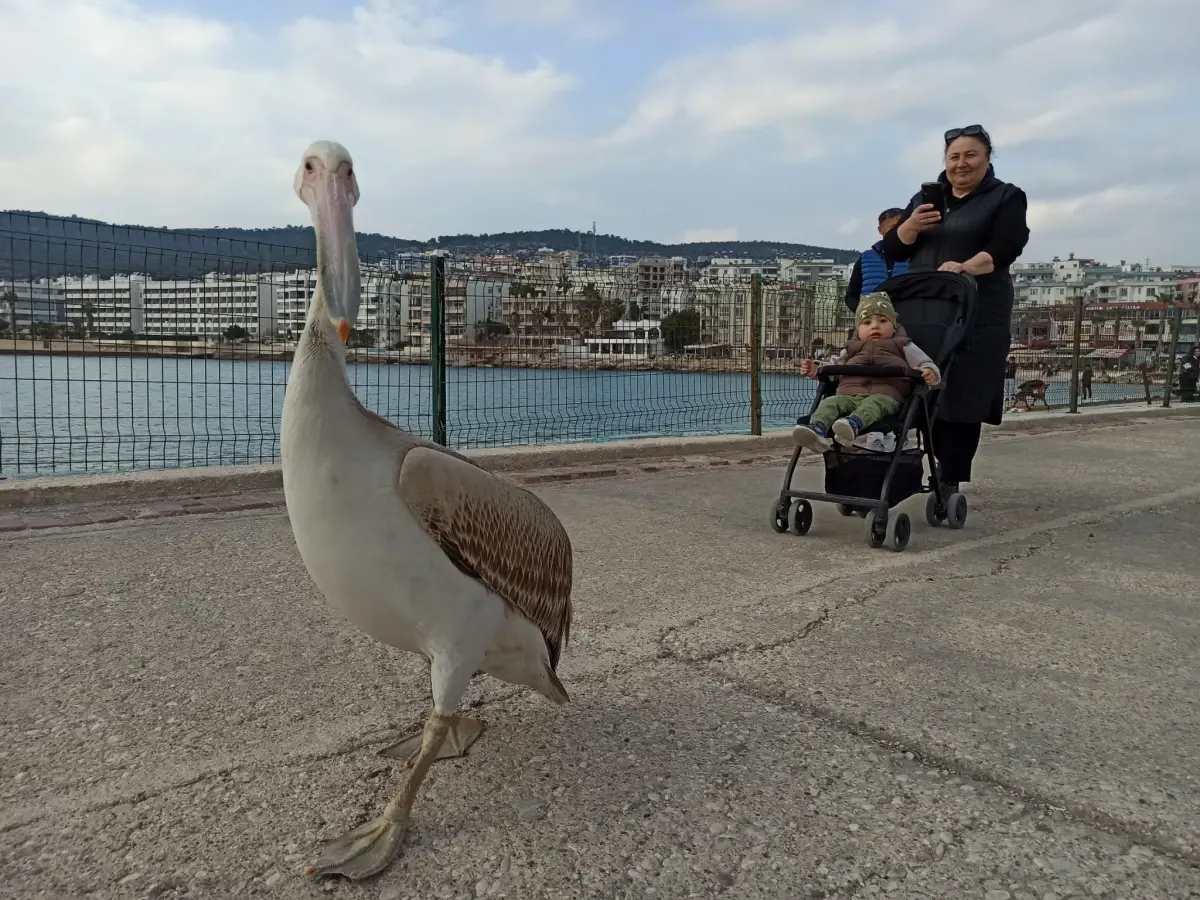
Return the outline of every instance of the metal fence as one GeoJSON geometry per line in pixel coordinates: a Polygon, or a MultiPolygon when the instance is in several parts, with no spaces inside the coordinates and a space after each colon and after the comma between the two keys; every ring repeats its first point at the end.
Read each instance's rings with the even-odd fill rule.
{"type": "Polygon", "coordinates": [[[1170,298],[1144,303],[1106,302],[1080,296],[1056,305],[1017,307],[1012,316],[1012,337],[1007,384],[1007,407],[1014,411],[1047,407],[1064,407],[1073,412],[1086,405],[1137,402],[1170,404],[1179,393],[1175,368],[1177,357],[1195,341],[1196,312],[1170,298]]]}
{"type": "MultiPolygon", "coordinates": [[[[704,433],[753,433],[789,425],[811,405],[816,385],[797,371],[803,357],[827,358],[841,346],[852,322],[838,281],[792,284],[735,276],[735,281],[697,279],[676,260],[653,258],[623,268],[590,267],[569,255],[458,259],[436,254],[398,254],[363,263],[363,303],[348,343],[348,377],[365,406],[414,433],[460,448],[704,433]]],[[[312,232],[296,228],[295,246],[231,240],[216,234],[116,227],[32,214],[0,213],[0,475],[16,476],[268,462],[278,459],[278,425],[290,361],[314,286],[312,232]]],[[[1072,383],[1081,385],[1078,404],[1163,398],[1171,353],[1167,310],[1093,311],[1070,307],[1017,310],[1009,394],[1053,407],[1072,404],[1072,383]]]]}
{"type": "MultiPolygon", "coordinates": [[[[792,286],[692,281],[668,259],[622,268],[589,267],[563,256],[522,259],[503,257],[459,259],[421,253],[364,262],[362,311],[349,339],[348,370],[355,391],[368,407],[408,430],[459,448],[667,435],[750,432],[789,424],[813,396],[813,383],[797,374],[798,356],[841,342],[849,321],[836,283],[792,286]]],[[[315,283],[311,233],[297,229],[298,245],[285,246],[155,229],[121,228],[32,214],[0,213],[0,474],[7,476],[269,462],[278,458],[278,424],[290,361],[315,283]]]]}

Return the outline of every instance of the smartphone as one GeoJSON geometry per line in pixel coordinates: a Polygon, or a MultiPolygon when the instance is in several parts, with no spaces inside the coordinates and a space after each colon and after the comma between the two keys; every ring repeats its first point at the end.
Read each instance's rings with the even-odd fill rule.
{"type": "Polygon", "coordinates": [[[935,210],[945,215],[946,213],[946,198],[944,185],[940,182],[922,182],[920,195],[922,204],[932,204],[935,210]]]}

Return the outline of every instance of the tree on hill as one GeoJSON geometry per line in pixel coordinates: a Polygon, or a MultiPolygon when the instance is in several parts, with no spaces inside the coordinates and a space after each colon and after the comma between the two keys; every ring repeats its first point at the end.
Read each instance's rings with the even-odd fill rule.
{"type": "MultiPolygon", "coordinates": [[[[73,216],[54,216],[39,212],[0,210],[0,226],[13,252],[0,256],[0,279],[31,280],[85,274],[106,277],[115,273],[139,273],[152,277],[199,278],[214,271],[224,274],[274,272],[312,268],[315,263],[315,240],[311,225],[256,229],[230,228],[173,229],[112,224],[73,216]]],[[[840,263],[854,262],[857,252],[782,241],[736,241],[669,244],[563,229],[487,234],[462,234],[419,240],[360,232],[356,236],[360,258],[374,262],[402,252],[441,248],[463,256],[485,253],[533,254],[544,246],[556,250],[581,250],[599,255],[714,257],[731,256],[760,259],[785,258],[831,258],[840,263]]]]}
{"type": "Polygon", "coordinates": [[[672,312],[663,318],[661,325],[662,336],[665,348],[669,351],[678,352],[688,345],[698,343],[701,335],[701,319],[699,311],[694,309],[685,309],[672,312]]]}

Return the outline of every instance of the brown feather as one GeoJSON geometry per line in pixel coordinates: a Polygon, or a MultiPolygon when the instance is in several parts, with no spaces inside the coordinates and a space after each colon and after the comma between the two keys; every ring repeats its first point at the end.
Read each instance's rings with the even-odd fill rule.
{"type": "Polygon", "coordinates": [[[481,582],[537,626],[546,640],[552,672],[557,666],[563,645],[568,641],[572,612],[571,595],[573,572],[572,546],[564,527],[549,507],[521,486],[435,445],[414,447],[403,456],[398,487],[405,503],[458,569],[481,582]]]}

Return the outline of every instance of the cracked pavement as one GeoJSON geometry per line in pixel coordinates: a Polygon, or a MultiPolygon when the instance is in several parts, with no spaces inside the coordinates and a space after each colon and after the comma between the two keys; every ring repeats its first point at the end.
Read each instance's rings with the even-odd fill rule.
{"type": "MultiPolygon", "coordinates": [[[[399,765],[375,754],[425,715],[429,698],[424,663],[374,643],[327,613],[301,565],[282,509],[17,533],[0,538],[0,893],[11,897],[700,898],[916,898],[1172,900],[1200,895],[1200,584],[1197,418],[1180,417],[992,438],[982,448],[967,527],[957,532],[925,526],[921,497],[902,506],[914,519],[913,543],[902,555],[865,547],[862,522],[819,504],[808,536],[774,535],[766,517],[782,463],[636,474],[536,487],[563,519],[577,548],[576,620],[559,672],[573,699],[562,709],[491,679],[477,679],[468,696],[489,727],[465,759],[437,763],[423,789],[401,857],[378,878],[359,884],[301,876],[321,842],[377,813],[400,782],[399,765]]],[[[821,470],[802,466],[797,481],[816,485],[821,470]]]]}

